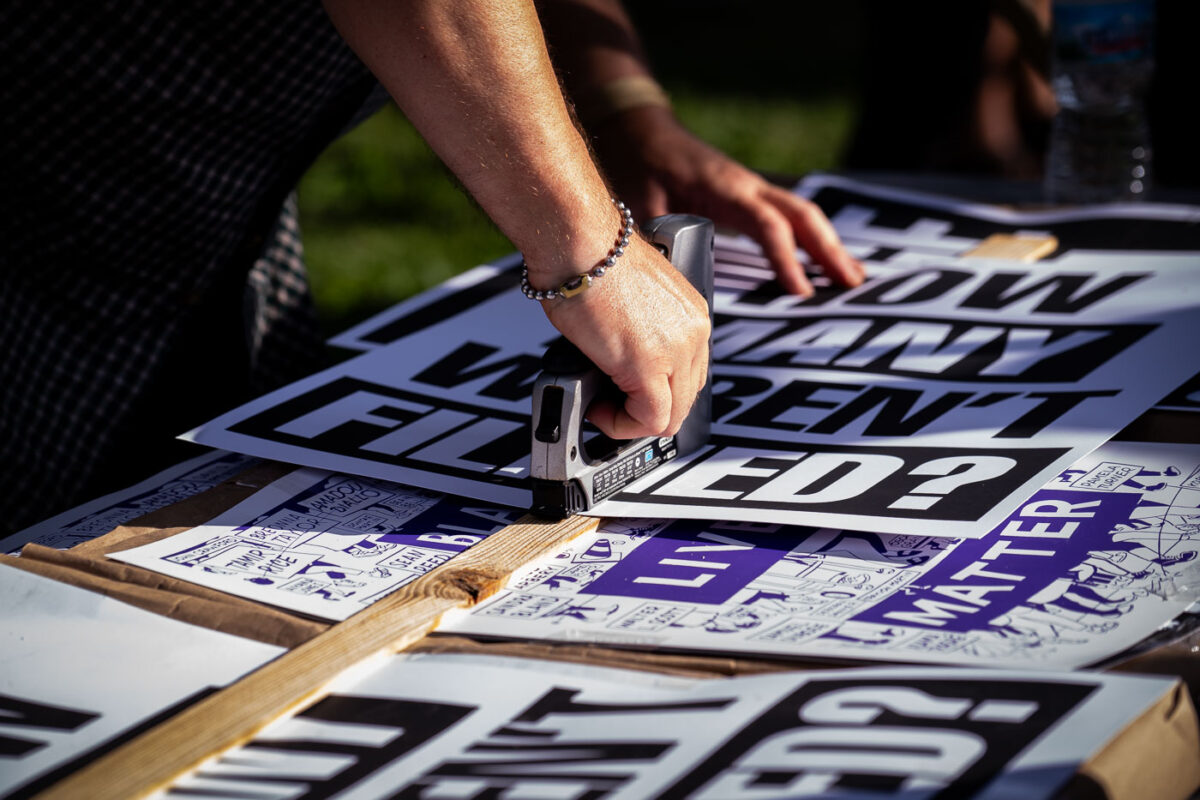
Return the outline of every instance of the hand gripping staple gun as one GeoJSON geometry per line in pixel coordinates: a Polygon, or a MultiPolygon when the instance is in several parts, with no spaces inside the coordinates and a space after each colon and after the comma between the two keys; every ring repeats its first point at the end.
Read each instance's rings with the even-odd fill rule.
{"type": "MultiPolygon", "coordinates": [[[[616,392],[610,380],[567,340],[560,338],[546,350],[532,396],[532,438],[531,471],[533,496],[532,513],[556,520],[585,510],[677,456],[690,453],[708,441],[711,424],[711,347],[708,380],[676,436],[618,440],[597,433],[584,440],[583,417],[591,401],[603,392],[616,392]]],[[[707,300],[711,320],[713,299],[713,226],[710,220],[695,216],[676,214],[655,218],[642,227],[643,236],[666,256],[707,300]]]]}

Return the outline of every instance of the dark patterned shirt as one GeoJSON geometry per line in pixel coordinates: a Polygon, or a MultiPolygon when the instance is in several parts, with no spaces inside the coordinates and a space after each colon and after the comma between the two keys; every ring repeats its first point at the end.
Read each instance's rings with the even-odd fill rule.
{"type": "Polygon", "coordinates": [[[290,190],[317,153],[348,124],[377,84],[339,37],[317,0],[104,0],[8,0],[0,6],[0,374],[0,529],[17,529],[97,492],[107,481],[152,471],[174,434],[312,366],[317,349],[290,190]]]}

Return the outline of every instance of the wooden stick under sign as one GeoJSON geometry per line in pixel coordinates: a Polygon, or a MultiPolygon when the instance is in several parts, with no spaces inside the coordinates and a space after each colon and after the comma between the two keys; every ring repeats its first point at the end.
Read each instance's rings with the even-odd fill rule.
{"type": "MultiPolygon", "coordinates": [[[[600,519],[575,516],[554,524],[526,516],[435,570],[285,654],[223,690],[203,700],[70,775],[37,796],[46,800],[120,800],[147,796],[206,760],[253,738],[264,726],[319,699],[339,674],[379,654],[399,651],[422,639],[448,610],[472,606],[498,590],[514,570],[596,527],[600,519]]],[[[963,257],[1009,259],[1032,262],[1052,253],[1059,244],[1054,237],[992,234],[963,257]]]]}
{"type": "Polygon", "coordinates": [[[986,258],[1016,260],[1029,263],[1037,261],[1053,253],[1058,247],[1057,237],[1046,235],[1039,236],[1007,234],[992,234],[975,247],[962,254],[963,258],[986,258]]]}
{"type": "Polygon", "coordinates": [[[597,527],[599,518],[576,516],[552,523],[527,515],[438,568],[232,684],[105,755],[36,796],[48,800],[126,800],[151,794],[212,756],[247,741],[269,723],[322,697],[335,677],[374,656],[404,649],[431,632],[444,612],[476,604],[498,590],[516,568],[597,527]]]}

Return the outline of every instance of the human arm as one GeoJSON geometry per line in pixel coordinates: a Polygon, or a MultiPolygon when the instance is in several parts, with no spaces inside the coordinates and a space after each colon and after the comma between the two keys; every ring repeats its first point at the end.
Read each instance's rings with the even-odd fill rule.
{"type": "Polygon", "coordinates": [[[760,243],[785,289],[805,296],[813,290],[794,254],[798,242],[837,284],[856,285],[864,278],[861,264],[848,255],[823,212],[812,203],[770,183],[687,132],[667,106],[650,103],[612,113],[595,109],[604,99],[602,88],[620,80],[651,75],[640,41],[618,0],[540,0],[539,5],[551,52],[608,175],[637,214],[648,218],[671,211],[697,213],[752,236],[760,243]]]}
{"type": "MultiPolygon", "coordinates": [[[[377,77],[434,150],[525,257],[533,286],[547,289],[592,268],[612,247],[621,223],[608,190],[568,112],[550,62],[531,0],[413,0],[401,4],[377,0],[325,0],[326,10],[344,38],[377,77]]],[[[708,314],[704,301],[655,249],[636,236],[618,263],[594,288],[572,298],[542,302],[549,319],[626,393],[624,408],[596,405],[588,415],[606,434],[619,438],[676,432],[707,375],[708,314]]]]}

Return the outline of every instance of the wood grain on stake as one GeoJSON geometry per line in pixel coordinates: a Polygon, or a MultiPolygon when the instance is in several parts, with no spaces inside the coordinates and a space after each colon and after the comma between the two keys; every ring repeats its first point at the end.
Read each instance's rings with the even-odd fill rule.
{"type": "Polygon", "coordinates": [[[965,258],[977,258],[1006,259],[1032,263],[1054,252],[1058,246],[1058,239],[1053,236],[1015,235],[1009,234],[992,234],[986,238],[977,246],[961,255],[965,258]]]}
{"type": "Polygon", "coordinates": [[[600,519],[576,516],[556,523],[526,516],[443,565],[231,685],[109,753],[38,795],[42,798],[121,800],[146,796],[213,755],[247,741],[270,722],[319,698],[340,673],[374,655],[404,649],[432,630],[443,613],[458,607],[468,607],[496,592],[515,569],[597,526],[600,519]]]}

